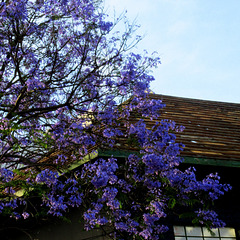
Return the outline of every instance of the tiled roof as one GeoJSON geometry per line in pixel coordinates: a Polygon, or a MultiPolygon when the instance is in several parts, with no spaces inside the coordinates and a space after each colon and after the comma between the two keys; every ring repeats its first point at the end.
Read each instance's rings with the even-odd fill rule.
{"type": "MultiPolygon", "coordinates": [[[[178,141],[182,142],[185,146],[182,156],[185,156],[201,158],[216,159],[240,161],[240,104],[201,100],[168,96],[163,95],[151,94],[150,98],[162,100],[167,106],[162,110],[162,118],[173,120],[179,125],[183,125],[186,129],[182,132],[176,134],[178,141]]],[[[150,120],[148,124],[152,124],[150,120]]]]}

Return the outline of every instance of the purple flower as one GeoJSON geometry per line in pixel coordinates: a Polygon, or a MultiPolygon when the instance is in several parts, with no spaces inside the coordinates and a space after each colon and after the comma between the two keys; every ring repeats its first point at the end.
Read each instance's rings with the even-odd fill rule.
{"type": "Polygon", "coordinates": [[[10,182],[13,178],[14,177],[14,173],[10,170],[4,168],[0,168],[0,178],[2,182],[10,182]]]}
{"type": "Polygon", "coordinates": [[[148,229],[145,229],[138,234],[145,239],[151,239],[151,237],[152,229],[150,228],[146,228],[148,229]]]}
{"type": "Polygon", "coordinates": [[[199,218],[199,222],[202,224],[207,223],[205,222],[211,223],[210,226],[212,228],[221,228],[225,226],[225,223],[222,221],[218,219],[218,217],[217,213],[211,210],[203,210],[199,209],[199,210],[194,213],[196,213],[198,218],[199,218]]]}
{"type": "Polygon", "coordinates": [[[24,219],[28,218],[30,216],[29,213],[25,212],[23,212],[22,215],[24,219]]]}
{"type": "Polygon", "coordinates": [[[58,174],[57,172],[54,172],[50,170],[46,169],[47,170],[43,170],[42,172],[37,175],[35,181],[38,183],[44,183],[48,186],[50,187],[51,186],[56,184],[58,180],[59,175],[58,174]]]}

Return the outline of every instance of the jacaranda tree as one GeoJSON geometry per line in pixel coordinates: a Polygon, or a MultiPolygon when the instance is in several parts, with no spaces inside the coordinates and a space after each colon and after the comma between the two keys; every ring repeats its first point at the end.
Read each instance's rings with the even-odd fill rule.
{"type": "Polygon", "coordinates": [[[145,54],[141,55],[130,52],[140,39],[135,33],[136,26],[127,22],[124,16],[111,22],[105,14],[100,0],[3,0],[0,4],[0,179],[0,211],[2,215],[24,219],[42,215],[62,216],[73,207],[81,207],[86,231],[95,227],[109,226],[113,239],[158,239],[160,235],[169,229],[164,224],[164,219],[175,209],[185,209],[192,206],[192,218],[194,222],[212,227],[224,226],[211,208],[212,202],[229,189],[228,185],[220,184],[218,175],[212,174],[200,181],[196,179],[195,170],[191,168],[181,172],[178,167],[182,160],[178,155],[184,146],[175,142],[174,132],[183,130],[173,122],[160,119],[159,110],[164,107],[163,103],[149,98],[149,84],[154,79],[150,74],[150,68],[158,66],[159,60],[158,56],[145,54]],[[74,170],[68,170],[71,163],[83,159],[97,149],[109,149],[126,144],[135,149],[135,153],[124,160],[94,158],[74,170]],[[148,128],[144,122],[145,118],[158,119],[154,127],[148,128]],[[117,30],[118,22],[123,22],[126,30],[122,33],[117,30]],[[37,204],[46,210],[38,212],[37,204]]]}

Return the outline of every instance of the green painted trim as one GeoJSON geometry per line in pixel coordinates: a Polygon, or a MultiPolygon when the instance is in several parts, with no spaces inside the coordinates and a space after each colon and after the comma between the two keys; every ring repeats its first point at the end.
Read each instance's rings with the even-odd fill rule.
{"type": "Polygon", "coordinates": [[[66,171],[65,172],[71,171],[72,170],[89,161],[97,157],[98,157],[98,150],[96,150],[92,152],[83,157],[81,160],[77,161],[70,165],[66,171]]]}
{"type": "MultiPolygon", "coordinates": [[[[223,160],[204,158],[188,157],[184,157],[183,155],[184,161],[182,162],[189,164],[196,164],[205,165],[218,166],[231,167],[235,167],[240,168],[240,161],[228,160],[223,160]]],[[[105,151],[99,150],[99,157],[112,157],[110,156],[122,158],[128,157],[131,154],[135,154],[138,152],[130,151],[112,150],[103,150],[105,151]]]]}
{"type": "Polygon", "coordinates": [[[138,152],[134,151],[130,151],[114,150],[98,150],[98,153],[99,157],[113,157],[111,156],[115,157],[122,158],[128,157],[131,154],[138,154],[138,152]]]}
{"type": "Polygon", "coordinates": [[[207,158],[203,158],[187,157],[183,157],[184,159],[184,163],[193,164],[207,165],[216,166],[233,167],[235,167],[240,168],[240,161],[228,160],[211,159],[207,158]]]}

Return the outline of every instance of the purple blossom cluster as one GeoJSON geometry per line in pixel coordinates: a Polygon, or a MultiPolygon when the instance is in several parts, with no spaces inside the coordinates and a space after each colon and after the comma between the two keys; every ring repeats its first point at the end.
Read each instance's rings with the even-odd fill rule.
{"type": "Polygon", "coordinates": [[[177,169],[173,169],[175,170],[170,174],[169,175],[169,179],[172,187],[178,189],[178,196],[182,199],[189,199],[191,195],[193,195],[199,197],[199,199],[211,201],[217,200],[220,196],[224,194],[224,192],[231,190],[231,186],[228,184],[221,184],[220,181],[220,177],[216,174],[211,174],[201,181],[197,181],[195,173],[196,170],[193,168],[189,168],[183,172],[177,169]]]}
{"type": "Polygon", "coordinates": [[[225,223],[222,221],[218,219],[218,214],[215,212],[211,210],[203,210],[199,209],[199,210],[194,213],[196,213],[198,218],[199,218],[199,222],[202,224],[206,223],[210,223],[210,227],[213,228],[220,228],[225,227],[225,223]]]}
{"type": "Polygon", "coordinates": [[[2,183],[6,183],[11,181],[12,179],[13,181],[14,173],[10,170],[5,168],[1,168],[0,171],[0,179],[2,183]]]}
{"type": "Polygon", "coordinates": [[[56,185],[58,180],[59,174],[56,172],[51,171],[47,169],[42,171],[41,170],[41,174],[40,172],[36,177],[35,182],[38,183],[46,184],[49,187],[56,185]]]}
{"type": "Polygon", "coordinates": [[[81,206],[83,194],[81,190],[81,186],[80,186],[78,181],[74,178],[67,178],[67,180],[64,180],[64,176],[60,176],[55,172],[47,170],[43,170],[41,173],[36,176],[34,183],[40,184],[42,188],[41,194],[44,194],[43,200],[43,204],[49,208],[48,213],[55,216],[63,216],[63,213],[67,211],[71,207],[77,207],[81,206]]]}

